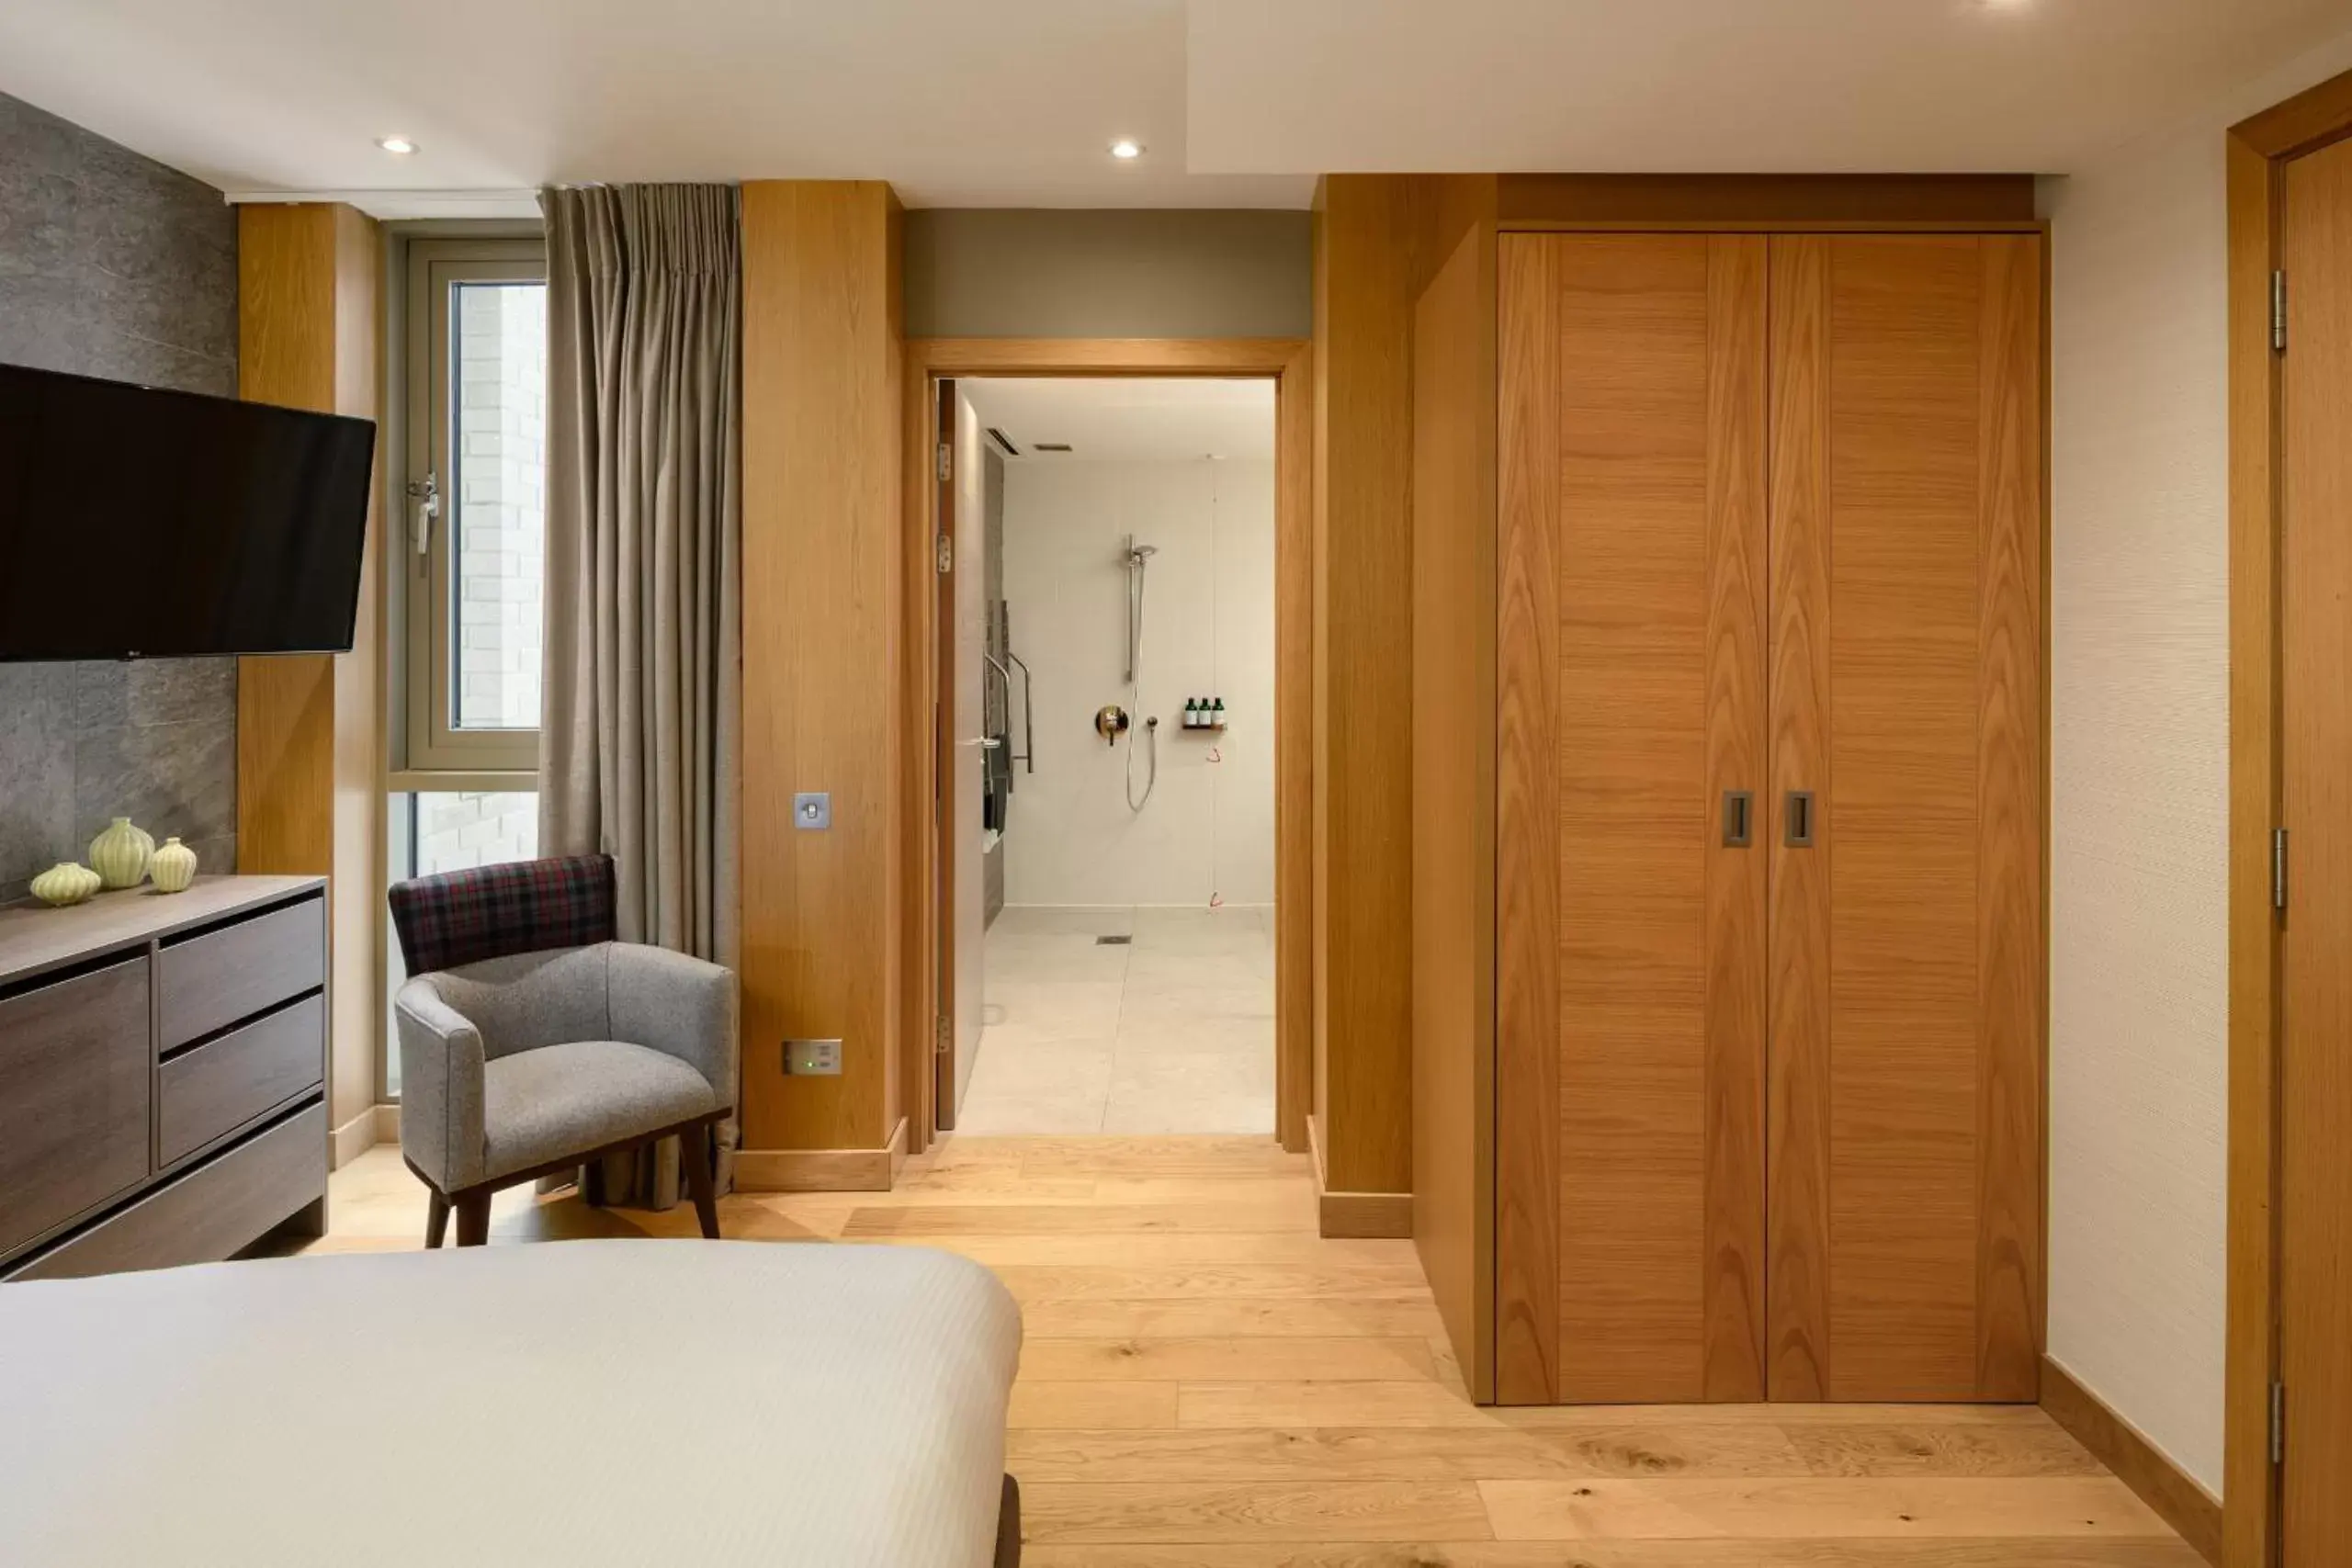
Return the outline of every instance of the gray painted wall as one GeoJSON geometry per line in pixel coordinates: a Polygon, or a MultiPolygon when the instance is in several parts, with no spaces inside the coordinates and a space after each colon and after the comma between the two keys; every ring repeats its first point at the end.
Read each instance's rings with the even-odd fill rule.
{"type": "Polygon", "coordinates": [[[903,290],[907,333],[916,336],[1102,337],[1311,336],[1311,217],[1300,210],[979,209],[910,210],[905,217],[903,290]]]}
{"type": "MultiPolygon", "coordinates": [[[[0,95],[0,361],[223,395],[236,393],[237,280],[235,217],[216,190],[6,95],[0,95]]],[[[83,859],[88,842],[113,815],[128,815],[157,836],[181,835],[209,872],[233,869],[235,820],[235,665],[230,659],[116,663],[0,664],[0,902],[21,896],[30,876],[59,859],[83,859]]]]}

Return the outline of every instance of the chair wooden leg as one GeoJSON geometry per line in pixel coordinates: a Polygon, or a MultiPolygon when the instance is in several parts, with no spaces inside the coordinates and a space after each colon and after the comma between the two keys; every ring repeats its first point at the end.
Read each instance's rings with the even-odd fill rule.
{"type": "Polygon", "coordinates": [[[429,1195],[429,1207],[425,1246],[429,1249],[438,1249],[444,1245],[450,1210],[449,1200],[438,1190],[430,1190],[429,1195]]]}
{"type": "Polygon", "coordinates": [[[600,1156],[588,1159],[581,1169],[580,1190],[582,1201],[593,1209],[607,1206],[605,1158],[600,1156]]]}
{"type": "Polygon", "coordinates": [[[486,1245],[488,1235],[492,1193],[485,1189],[458,1194],[455,1201],[458,1235],[457,1245],[460,1247],[486,1245]]]}
{"type": "Polygon", "coordinates": [[[703,1238],[715,1240],[721,1238],[715,1201],[715,1189],[717,1145],[715,1128],[707,1125],[681,1135],[681,1158],[703,1238]]]}

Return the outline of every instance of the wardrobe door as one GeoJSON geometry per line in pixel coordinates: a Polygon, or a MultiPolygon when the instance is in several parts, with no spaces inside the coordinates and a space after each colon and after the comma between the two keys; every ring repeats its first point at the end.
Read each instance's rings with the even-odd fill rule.
{"type": "Polygon", "coordinates": [[[2042,975],[2041,242],[2019,237],[1789,237],[1771,241],[1771,749],[1769,1384],[1775,1400],[2032,1400],[2038,1392],[2042,975]]]}
{"type": "Polygon", "coordinates": [[[1498,816],[1498,1395],[1504,1403],[1753,1400],[1763,1394],[1764,676],[1766,243],[1756,236],[1504,235],[1499,242],[1499,569],[1498,816]]]}

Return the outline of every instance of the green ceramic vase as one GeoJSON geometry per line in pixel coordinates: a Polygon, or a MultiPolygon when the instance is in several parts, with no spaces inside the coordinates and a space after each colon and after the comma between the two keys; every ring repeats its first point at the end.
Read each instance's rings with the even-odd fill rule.
{"type": "Polygon", "coordinates": [[[175,894],[186,890],[193,881],[198,868],[197,855],[175,835],[152,854],[148,871],[159,893],[175,894]]]}
{"type": "Polygon", "coordinates": [[[124,817],[119,817],[90,843],[88,859],[91,868],[96,872],[105,889],[133,888],[145,879],[154,849],[153,837],[124,817]]]}

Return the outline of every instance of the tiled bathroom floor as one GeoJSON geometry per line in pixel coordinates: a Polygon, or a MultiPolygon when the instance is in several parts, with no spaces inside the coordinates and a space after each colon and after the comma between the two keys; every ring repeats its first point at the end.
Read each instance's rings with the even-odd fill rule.
{"type": "Polygon", "coordinates": [[[1007,907],[989,930],[984,948],[984,1029],[956,1130],[972,1134],[1272,1134],[1274,1124],[1272,910],[1266,907],[1102,908],[1007,907]],[[1128,945],[1099,945],[1101,935],[1129,935],[1128,945]]]}

